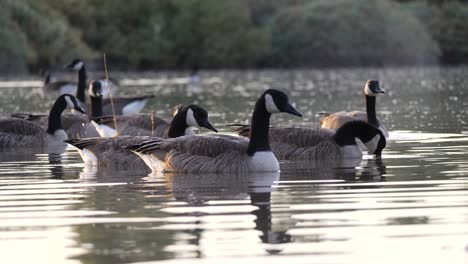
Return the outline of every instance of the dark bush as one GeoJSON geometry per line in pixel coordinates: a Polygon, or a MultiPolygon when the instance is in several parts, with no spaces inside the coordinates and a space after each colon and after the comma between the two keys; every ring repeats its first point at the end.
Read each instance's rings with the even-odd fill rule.
{"type": "Polygon", "coordinates": [[[284,10],[278,14],[271,26],[273,34],[273,55],[277,63],[288,66],[303,65],[326,66],[415,64],[434,62],[439,54],[437,45],[420,21],[414,18],[412,14],[404,10],[399,4],[384,0],[369,1],[365,0],[317,0],[305,6],[295,7],[284,10]]]}

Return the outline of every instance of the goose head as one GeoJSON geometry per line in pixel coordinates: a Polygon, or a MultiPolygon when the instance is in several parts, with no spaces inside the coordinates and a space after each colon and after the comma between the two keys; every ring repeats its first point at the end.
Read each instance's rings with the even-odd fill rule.
{"type": "Polygon", "coordinates": [[[291,114],[302,118],[302,114],[295,109],[289,102],[288,96],[285,93],[275,89],[267,89],[263,94],[260,101],[264,101],[266,111],[271,114],[279,113],[282,112],[291,114]]]}
{"type": "Polygon", "coordinates": [[[67,108],[78,111],[78,112],[85,113],[85,110],[83,109],[78,101],[75,97],[75,96],[69,94],[65,94],[61,96],[60,96],[58,100],[60,100],[61,105],[62,104],[64,109],[67,108]]]}
{"type": "Polygon", "coordinates": [[[103,96],[103,92],[102,85],[100,81],[92,80],[89,86],[88,92],[91,97],[101,97],[103,96]]]}
{"type": "Polygon", "coordinates": [[[212,126],[208,119],[208,112],[200,106],[191,104],[193,105],[189,105],[184,109],[180,110],[175,114],[178,114],[182,112],[185,112],[186,118],[185,116],[185,121],[188,127],[189,126],[196,126],[203,127],[215,132],[218,132],[216,128],[212,126]]]}
{"type": "Polygon", "coordinates": [[[381,88],[378,80],[368,80],[365,85],[364,87],[364,91],[365,95],[370,96],[376,96],[379,94],[383,94],[386,92],[382,89],[381,88]]]}
{"type": "Polygon", "coordinates": [[[66,66],[66,68],[72,70],[77,71],[81,70],[84,66],[84,62],[80,59],[74,59],[71,63],[66,66]]]}

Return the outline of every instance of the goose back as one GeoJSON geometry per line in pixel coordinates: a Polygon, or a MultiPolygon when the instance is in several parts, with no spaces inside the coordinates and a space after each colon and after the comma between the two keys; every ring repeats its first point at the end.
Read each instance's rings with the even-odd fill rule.
{"type": "Polygon", "coordinates": [[[154,163],[160,162],[161,170],[171,172],[207,173],[208,172],[215,173],[219,172],[234,173],[250,171],[250,156],[246,155],[249,141],[243,138],[226,135],[213,135],[191,136],[186,136],[170,139],[150,140],[142,144],[129,147],[138,153],[147,164],[154,168],[154,163]]]}
{"type": "MultiPolygon", "coordinates": [[[[62,114],[61,118],[62,122],[62,126],[66,133],[69,138],[79,138],[94,137],[98,137],[99,135],[94,127],[89,123],[89,119],[84,115],[76,113],[65,113],[67,114],[62,114]]],[[[45,130],[47,129],[48,125],[48,115],[42,114],[28,114],[16,113],[11,115],[14,117],[26,120],[36,124],[45,130]]]]}
{"type": "Polygon", "coordinates": [[[114,165],[115,167],[126,168],[132,168],[145,169],[147,168],[143,160],[126,148],[125,147],[129,145],[139,144],[149,139],[149,137],[141,136],[119,136],[121,137],[105,138],[98,137],[82,139],[71,139],[64,141],[76,147],[77,147],[86,164],[90,165],[107,166],[114,165]]]}
{"type": "Polygon", "coordinates": [[[4,118],[0,120],[0,147],[16,147],[39,146],[45,146],[47,142],[47,134],[45,130],[36,124],[23,119],[13,118],[4,118]]]}

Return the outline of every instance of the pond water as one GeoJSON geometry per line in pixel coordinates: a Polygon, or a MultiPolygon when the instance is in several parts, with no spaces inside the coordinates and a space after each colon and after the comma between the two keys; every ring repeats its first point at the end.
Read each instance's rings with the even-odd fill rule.
{"type": "MultiPolygon", "coordinates": [[[[85,167],[78,153],[70,147],[64,154],[35,153],[30,150],[0,151],[0,233],[1,263],[123,263],[163,261],[170,263],[187,263],[197,259],[202,263],[236,263],[240,261],[270,263],[441,263],[468,263],[468,67],[448,68],[348,69],[278,71],[217,71],[201,73],[201,82],[195,85],[181,73],[165,73],[115,74],[121,80],[119,94],[138,94],[153,93],[158,96],[144,109],[166,115],[175,104],[198,103],[208,110],[214,125],[224,131],[227,123],[248,121],[256,97],[267,87],[285,90],[305,117],[301,119],[282,114],[272,117],[272,123],[286,125],[294,124],[317,125],[321,112],[345,110],[364,109],[363,87],[365,79],[379,79],[386,93],[377,99],[378,116],[390,130],[391,141],[379,161],[367,155],[361,160],[331,163],[307,163],[281,162],[282,173],[243,175],[202,175],[148,174],[144,171],[130,171],[85,167]]],[[[0,79],[0,114],[4,116],[17,111],[47,111],[54,97],[42,94],[40,79],[31,77],[0,79]]]]}

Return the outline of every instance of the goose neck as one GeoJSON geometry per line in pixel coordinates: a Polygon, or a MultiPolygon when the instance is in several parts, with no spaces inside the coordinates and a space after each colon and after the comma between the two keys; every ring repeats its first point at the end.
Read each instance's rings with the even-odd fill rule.
{"type": "Polygon", "coordinates": [[[255,106],[254,111],[252,115],[251,125],[251,129],[248,148],[246,153],[250,156],[253,156],[255,152],[262,151],[271,151],[269,140],[269,127],[271,114],[265,109],[265,102],[264,98],[260,98],[257,102],[255,106]]]}
{"type": "Polygon", "coordinates": [[[366,95],[366,108],[368,123],[376,127],[379,127],[376,115],[376,96],[370,96],[366,95]]]}
{"type": "Polygon", "coordinates": [[[179,113],[173,118],[173,119],[170,124],[168,129],[168,133],[167,134],[169,138],[174,138],[178,137],[186,135],[185,134],[185,132],[188,127],[188,126],[185,121],[185,114],[179,113]]]}
{"type": "Polygon", "coordinates": [[[99,117],[103,115],[102,106],[102,97],[100,96],[95,96],[97,97],[92,96],[90,97],[91,105],[91,117],[99,117]]]}
{"type": "Polygon", "coordinates": [[[58,99],[54,104],[50,111],[48,119],[48,126],[47,133],[52,134],[56,131],[60,129],[62,129],[61,116],[65,108],[66,102],[64,106],[64,104],[63,99],[58,99]]]}
{"type": "Polygon", "coordinates": [[[86,85],[87,79],[85,66],[83,64],[83,66],[78,72],[78,82],[76,98],[81,102],[84,103],[86,102],[85,95],[86,85]]]}
{"type": "Polygon", "coordinates": [[[354,123],[355,122],[350,122],[346,123],[338,129],[333,137],[336,143],[341,147],[348,145],[353,145],[357,144],[355,139],[356,135],[356,127],[354,123]]]}

